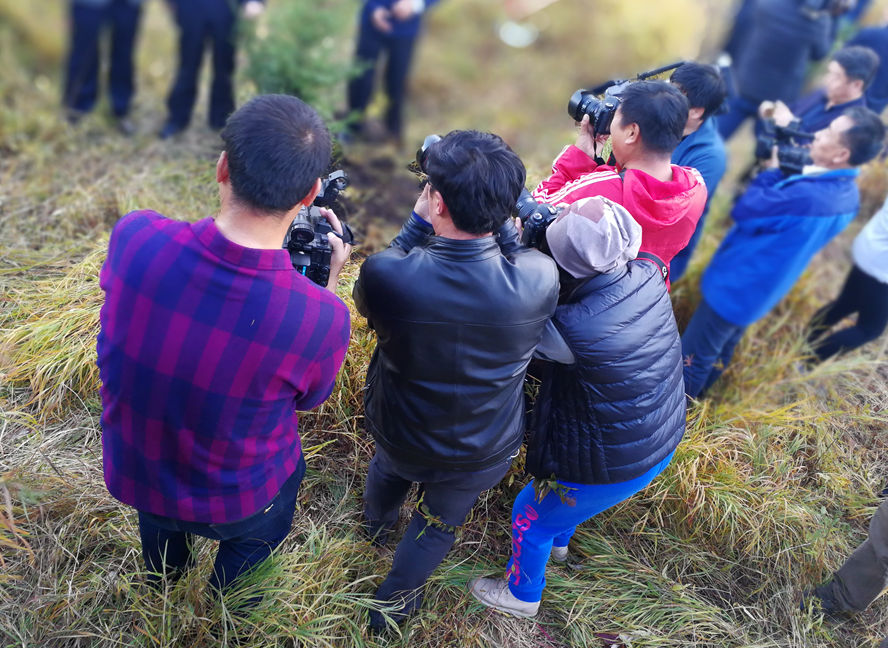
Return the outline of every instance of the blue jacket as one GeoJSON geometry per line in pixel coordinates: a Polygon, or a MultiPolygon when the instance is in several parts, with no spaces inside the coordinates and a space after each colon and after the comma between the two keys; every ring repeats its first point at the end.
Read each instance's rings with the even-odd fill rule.
{"type": "Polygon", "coordinates": [[[827,108],[827,98],[825,89],[818,89],[804,96],[790,106],[792,111],[801,121],[800,130],[809,133],[814,133],[829,126],[833,120],[840,116],[847,110],[854,107],[867,107],[867,101],[865,96],[837,105],[827,108]]]}
{"type": "Polygon", "coordinates": [[[868,108],[880,114],[888,104],[888,26],[872,27],[863,29],[852,39],[845,46],[857,45],[869,47],[877,53],[880,59],[880,64],[873,81],[865,94],[868,108]]]}
{"type": "Polygon", "coordinates": [[[758,175],[734,206],[731,214],[735,224],[720,245],[703,276],[702,293],[707,303],[724,319],[738,326],[749,325],[765,315],[787,294],[815,254],[821,249],[853,219],[859,207],[859,194],[855,181],[858,169],[843,169],[814,174],[785,177],[777,170],[769,170],[758,175]]]}
{"type": "Polygon", "coordinates": [[[554,475],[560,480],[585,484],[605,484],[625,481],[639,477],[670,454],[679,444],[685,430],[686,414],[680,341],[669,297],[657,267],[647,261],[638,260],[608,273],[595,275],[578,283],[556,309],[553,321],[576,358],[574,365],[546,364],[533,415],[532,436],[527,449],[526,470],[534,476],[546,479],[554,475]]]}
{"type": "Polygon", "coordinates": [[[749,34],[740,48],[739,56],[733,61],[738,93],[749,101],[781,100],[787,103],[794,101],[799,95],[810,60],[823,58],[828,52],[832,42],[831,32],[832,20],[827,14],[812,18],[801,10],[801,3],[797,0],[758,0],[755,4],[749,34]]]}
{"type": "MultiPolygon", "coordinates": [[[[423,12],[415,15],[406,21],[398,21],[393,18],[391,20],[393,28],[391,33],[383,35],[399,38],[415,37],[419,32],[423,15],[432,5],[436,4],[438,0],[425,0],[425,8],[423,12]]],[[[361,15],[362,29],[375,29],[372,23],[371,16],[374,10],[381,7],[388,8],[395,4],[396,0],[365,0],[361,15]]]]}
{"type": "Polygon", "coordinates": [[[706,203],[697,227],[700,227],[709,209],[711,200],[725,171],[726,165],[726,155],[724,141],[719,133],[714,118],[708,118],[698,130],[684,138],[672,154],[671,162],[676,165],[694,168],[698,170],[704,181],[708,192],[706,203]]]}

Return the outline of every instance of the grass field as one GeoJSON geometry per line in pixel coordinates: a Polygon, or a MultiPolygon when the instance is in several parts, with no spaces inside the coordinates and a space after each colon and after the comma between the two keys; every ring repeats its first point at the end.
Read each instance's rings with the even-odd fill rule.
{"type": "MultiPolygon", "coordinates": [[[[234,626],[228,608],[205,599],[212,543],[200,543],[201,565],[168,592],[145,590],[135,513],[109,496],[102,478],[95,340],[101,296],[97,278],[109,229],[120,215],[134,208],[154,208],[178,219],[197,220],[217,209],[212,167],[220,147],[197,113],[195,128],[178,143],[161,143],[152,136],[163,120],[163,99],[173,67],[172,30],[161,2],[149,3],[139,62],[138,136],[128,140],[116,135],[100,112],[74,129],[59,121],[58,90],[64,27],[63,2],[0,0],[0,367],[0,647],[151,646],[373,646],[386,644],[366,635],[366,614],[375,586],[390,566],[391,550],[373,549],[357,532],[361,493],[372,446],[361,419],[361,387],[375,339],[356,312],[349,356],[330,401],[301,419],[309,467],[293,529],[280,552],[237,596],[246,597],[259,585],[272,591],[248,620],[234,626]]],[[[848,268],[848,245],[888,188],[888,170],[876,164],[862,178],[866,213],[818,257],[798,285],[771,315],[752,327],[711,399],[695,406],[673,464],[646,491],[580,527],[572,549],[584,559],[581,571],[553,567],[538,620],[507,619],[482,608],[465,591],[469,577],[502,571],[510,545],[509,504],[525,482],[520,459],[502,484],[482,497],[448,558],[429,583],[425,607],[390,645],[543,647],[600,646],[594,633],[620,633],[625,646],[751,648],[873,646],[888,633],[888,612],[881,601],[857,617],[835,624],[797,606],[801,591],[828,575],[861,540],[888,475],[888,368],[884,340],[805,375],[797,371],[804,325],[817,306],[834,294],[848,268]]],[[[564,0],[537,17],[543,36],[534,50],[508,51],[494,39],[498,2],[450,0],[432,17],[414,77],[408,141],[420,141],[424,134],[469,126],[501,132],[525,159],[532,179],[545,175],[551,158],[572,134],[563,104],[575,87],[697,53],[723,26],[723,6],[701,0],[671,2],[564,0]]],[[[348,198],[371,251],[384,243],[410,204],[401,168],[409,155],[386,150],[350,152],[349,166],[369,171],[348,198]]],[[[726,227],[730,182],[719,193],[694,265],[672,294],[681,326],[696,306],[699,274],[726,227]]],[[[347,303],[360,258],[348,266],[340,293],[347,303]]],[[[731,152],[742,161],[751,143],[739,137],[731,152]]]]}

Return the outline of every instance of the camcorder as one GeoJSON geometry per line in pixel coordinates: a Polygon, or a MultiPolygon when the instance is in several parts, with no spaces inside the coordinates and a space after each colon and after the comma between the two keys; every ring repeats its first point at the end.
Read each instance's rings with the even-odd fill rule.
{"type": "Polygon", "coordinates": [[[815,136],[800,130],[800,120],[795,120],[785,127],[777,125],[773,119],[762,120],[761,133],[757,136],[755,155],[757,159],[764,160],[769,159],[775,146],[777,147],[777,156],[779,168],[784,175],[800,174],[805,166],[812,163],[808,146],[815,136]]]}
{"type": "MultiPolygon", "coordinates": [[[[521,241],[523,245],[539,249],[545,240],[545,230],[555,219],[560,211],[548,204],[535,201],[529,191],[524,187],[517,201],[514,210],[522,225],[522,234],[521,241]]],[[[407,169],[419,177],[423,183],[428,182],[427,155],[429,147],[441,139],[439,135],[431,134],[424,139],[423,143],[417,151],[415,159],[407,165],[407,169]]]]}
{"type": "Polygon", "coordinates": [[[320,212],[320,208],[333,206],[339,195],[349,184],[348,177],[344,171],[339,170],[332,173],[322,180],[321,190],[310,207],[301,209],[290,225],[283,243],[283,248],[288,250],[291,262],[296,270],[318,285],[325,287],[329,279],[332,250],[327,234],[332,232],[341,238],[345,244],[353,244],[354,236],[347,223],[342,222],[343,234],[340,235],[334,231],[327,220],[320,212]]]}
{"type": "Polygon", "coordinates": [[[620,79],[611,80],[589,89],[579,89],[571,95],[568,105],[568,114],[577,122],[582,121],[584,115],[588,115],[594,136],[610,134],[610,128],[614,115],[620,104],[620,95],[631,83],[655,77],[675,69],[684,64],[684,60],[675,63],[639,74],[632,80],[620,79]]]}

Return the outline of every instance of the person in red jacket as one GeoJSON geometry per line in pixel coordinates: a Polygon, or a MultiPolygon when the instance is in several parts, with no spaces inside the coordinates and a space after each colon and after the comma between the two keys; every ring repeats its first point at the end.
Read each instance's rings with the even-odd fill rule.
{"type": "Polygon", "coordinates": [[[689,104],[685,96],[673,85],[660,81],[640,81],[630,85],[620,93],[620,103],[613,118],[609,135],[595,136],[587,115],[583,117],[575,144],[565,148],[554,162],[552,175],[538,186],[533,195],[536,200],[558,206],[566,206],[586,197],[603,196],[625,207],[642,227],[641,251],[657,256],[667,267],[674,256],[688,244],[703,211],[708,196],[705,184],[698,170],[671,164],[671,154],[681,141],[688,116],[689,104]],[[597,164],[596,159],[609,136],[616,166],[597,164]]]}

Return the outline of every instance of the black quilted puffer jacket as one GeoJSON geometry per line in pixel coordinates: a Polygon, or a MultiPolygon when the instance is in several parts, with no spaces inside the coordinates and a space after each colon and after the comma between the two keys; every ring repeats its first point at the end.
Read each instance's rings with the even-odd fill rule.
{"type": "Polygon", "coordinates": [[[564,295],[553,319],[576,357],[575,365],[546,364],[535,408],[526,467],[536,477],[588,484],[616,483],[639,477],[677,448],[685,429],[686,413],[680,340],[669,297],[655,264],[639,259],[617,270],[585,279],[564,295]]]}

